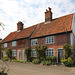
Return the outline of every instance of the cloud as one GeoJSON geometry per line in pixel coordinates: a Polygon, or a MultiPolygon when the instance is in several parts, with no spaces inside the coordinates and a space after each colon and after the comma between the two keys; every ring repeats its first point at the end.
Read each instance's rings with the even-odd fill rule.
{"type": "Polygon", "coordinates": [[[75,12],[75,6],[74,8],[75,2],[74,0],[0,0],[0,22],[3,22],[5,25],[5,30],[4,32],[0,26],[0,29],[3,31],[0,31],[0,37],[3,38],[9,34],[9,33],[17,30],[17,25],[15,24],[19,21],[22,21],[23,22],[25,27],[30,27],[28,26],[34,25],[38,23],[43,22],[45,20],[44,17],[45,16],[44,13],[46,8],[51,7],[52,9],[53,14],[53,18],[59,17],[65,15],[70,14],[74,12],[75,12]]]}

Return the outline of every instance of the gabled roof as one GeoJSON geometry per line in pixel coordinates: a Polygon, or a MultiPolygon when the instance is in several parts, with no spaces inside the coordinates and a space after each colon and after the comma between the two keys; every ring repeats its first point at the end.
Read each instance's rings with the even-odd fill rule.
{"type": "Polygon", "coordinates": [[[47,23],[40,23],[40,24],[33,34],[32,34],[31,38],[34,38],[43,36],[50,35],[54,34],[61,33],[68,31],[71,31],[72,26],[73,14],[69,14],[71,15],[68,15],[54,19],[52,22],[45,24],[47,23]]]}
{"type": "Polygon", "coordinates": [[[28,38],[30,36],[37,26],[38,25],[35,25],[24,29],[20,31],[11,32],[7,37],[2,40],[2,43],[5,42],[11,41],[24,38],[28,38]]]}
{"type": "Polygon", "coordinates": [[[26,28],[19,32],[16,31],[11,33],[5,38],[2,41],[3,44],[4,42],[13,41],[13,40],[22,39],[22,38],[28,38],[29,36],[30,38],[36,38],[36,37],[47,36],[47,35],[57,34],[57,33],[62,33],[67,31],[73,31],[71,29],[72,27],[73,14],[70,14],[70,15],[66,15],[67,16],[59,17],[59,18],[53,19],[53,21],[50,22],[50,23],[43,22],[39,24],[26,28]],[[33,34],[32,33],[33,33],[33,34]],[[32,35],[31,34],[32,34],[32,35]],[[31,37],[30,37],[31,36],[31,37]]]}

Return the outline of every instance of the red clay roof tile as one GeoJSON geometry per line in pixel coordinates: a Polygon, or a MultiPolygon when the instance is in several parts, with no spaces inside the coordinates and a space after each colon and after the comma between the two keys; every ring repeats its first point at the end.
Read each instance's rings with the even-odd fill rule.
{"type": "Polygon", "coordinates": [[[55,19],[52,22],[45,24],[45,22],[42,22],[42,23],[26,28],[19,32],[16,31],[11,33],[5,39],[2,40],[2,42],[12,41],[12,40],[21,39],[21,38],[26,38],[26,37],[29,37],[31,34],[34,31],[34,33],[32,35],[31,38],[40,37],[40,36],[46,36],[46,35],[56,34],[56,33],[62,33],[62,32],[71,31],[71,27],[72,27],[73,14],[68,15],[55,19]],[[36,27],[38,28],[35,30],[36,27]],[[38,27],[37,26],[38,26],[38,27]],[[35,31],[34,30],[35,30],[35,31]]]}
{"type": "Polygon", "coordinates": [[[55,19],[51,22],[46,24],[42,23],[40,24],[36,30],[32,35],[31,38],[33,38],[43,36],[49,35],[53,34],[60,33],[68,31],[71,31],[72,23],[73,18],[73,14],[69,14],[71,15],[68,15],[55,19]]]}
{"type": "Polygon", "coordinates": [[[16,31],[11,33],[5,38],[2,40],[2,43],[5,42],[14,40],[24,38],[29,37],[34,30],[37,26],[38,25],[36,25],[26,28],[19,32],[16,31]]]}

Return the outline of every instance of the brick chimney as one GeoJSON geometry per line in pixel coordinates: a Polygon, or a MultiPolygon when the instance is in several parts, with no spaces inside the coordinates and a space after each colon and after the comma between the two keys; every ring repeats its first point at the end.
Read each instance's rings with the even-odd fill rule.
{"type": "Polygon", "coordinates": [[[24,25],[20,20],[17,24],[17,31],[21,31],[23,29],[23,25],[24,25]]]}
{"type": "Polygon", "coordinates": [[[52,12],[50,7],[48,7],[48,11],[46,8],[45,17],[45,22],[53,21],[52,20],[52,12]]]}

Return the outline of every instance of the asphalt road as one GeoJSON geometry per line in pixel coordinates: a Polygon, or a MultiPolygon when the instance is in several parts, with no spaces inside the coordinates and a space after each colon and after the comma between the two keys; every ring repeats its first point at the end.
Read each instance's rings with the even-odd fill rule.
{"type": "Polygon", "coordinates": [[[29,63],[31,64],[27,63],[23,63],[11,62],[5,62],[5,63],[2,61],[0,61],[0,68],[3,64],[3,67],[7,67],[5,68],[10,70],[8,71],[9,75],[75,75],[75,67],[68,68],[63,66],[49,66],[37,65],[33,64],[29,63]]]}

